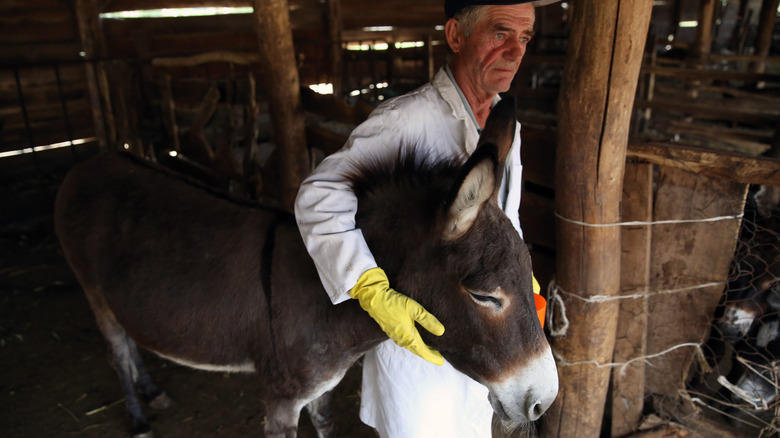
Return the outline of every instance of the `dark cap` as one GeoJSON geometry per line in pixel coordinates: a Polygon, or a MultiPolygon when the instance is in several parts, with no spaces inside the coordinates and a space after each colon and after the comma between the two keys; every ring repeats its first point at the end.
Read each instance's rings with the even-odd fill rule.
{"type": "Polygon", "coordinates": [[[444,8],[447,19],[454,17],[458,13],[464,9],[471,6],[492,5],[513,5],[518,4],[531,3],[535,6],[542,6],[556,2],[560,0],[445,0],[444,8]]]}

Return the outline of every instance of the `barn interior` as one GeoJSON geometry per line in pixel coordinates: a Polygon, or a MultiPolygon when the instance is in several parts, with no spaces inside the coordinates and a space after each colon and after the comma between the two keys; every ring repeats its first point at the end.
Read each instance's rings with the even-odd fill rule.
{"type": "MultiPolygon", "coordinates": [[[[539,436],[777,436],[780,432],[780,337],[777,333],[780,305],[780,0],[621,0],[566,0],[537,9],[536,32],[508,94],[516,97],[522,130],[523,196],[519,214],[536,273],[548,302],[547,332],[558,355],[564,399],[537,425],[539,436]],[[579,153],[597,154],[600,172],[614,173],[617,193],[598,222],[579,201],[561,162],[587,162],[579,153]],[[586,56],[608,60],[612,94],[605,99],[593,90],[600,83],[575,68],[591,30],[612,29],[600,16],[607,7],[620,20],[637,19],[609,33],[611,49],[586,56]],[[598,99],[627,104],[608,113],[615,127],[595,133],[579,126],[581,106],[598,99]],[[569,144],[576,133],[582,139],[579,148],[569,144]]],[[[63,259],[52,226],[53,202],[60,182],[72,166],[97,154],[123,150],[179,171],[235,198],[288,208],[299,182],[321,159],[341,148],[350,132],[380,103],[427,83],[447,60],[442,1],[287,0],[283,1],[207,0],[7,0],[0,4],[0,265],[0,424],[4,436],[126,436],[127,428],[119,387],[104,354],[104,345],[79,286],[63,259]]],[[[210,374],[173,365],[149,355],[149,370],[177,401],[175,408],[151,417],[160,436],[242,436],[261,432],[263,415],[252,376],[210,374]]],[[[372,437],[374,433],[358,421],[359,372],[356,368],[337,389],[339,436],[372,437]]],[[[303,415],[299,435],[316,436],[303,415]]],[[[523,436],[498,430],[494,436],[523,436]]]]}

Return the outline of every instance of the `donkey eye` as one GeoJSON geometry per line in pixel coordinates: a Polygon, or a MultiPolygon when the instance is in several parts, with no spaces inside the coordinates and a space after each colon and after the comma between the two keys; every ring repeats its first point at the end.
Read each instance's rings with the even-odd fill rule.
{"type": "Polygon", "coordinates": [[[494,307],[498,309],[502,307],[501,301],[494,297],[486,295],[482,295],[471,292],[469,292],[472,299],[477,303],[481,305],[486,306],[494,307]]]}

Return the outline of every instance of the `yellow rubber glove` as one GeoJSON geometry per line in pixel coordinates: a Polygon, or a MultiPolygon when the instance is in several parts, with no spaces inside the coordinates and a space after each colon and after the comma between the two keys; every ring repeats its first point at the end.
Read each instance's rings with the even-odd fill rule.
{"type": "Polygon", "coordinates": [[[424,359],[437,365],[443,365],[443,358],[439,352],[431,349],[423,342],[415,325],[415,321],[435,335],[440,336],[444,333],[444,326],[418,303],[410,298],[391,289],[387,277],[382,268],[373,268],[363,273],[356,284],[350,292],[350,296],[358,300],[361,306],[379,325],[388,336],[400,346],[405,348],[424,359]]]}
{"type": "Polygon", "coordinates": [[[533,293],[536,294],[540,294],[541,291],[541,287],[534,275],[532,273],[532,283],[533,293]]]}

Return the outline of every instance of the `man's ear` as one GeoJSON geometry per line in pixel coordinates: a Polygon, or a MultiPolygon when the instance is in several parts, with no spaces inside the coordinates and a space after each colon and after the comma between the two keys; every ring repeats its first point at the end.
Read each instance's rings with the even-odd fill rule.
{"type": "Polygon", "coordinates": [[[459,21],[453,18],[447,20],[445,27],[445,35],[449,46],[453,53],[458,53],[460,50],[462,42],[462,30],[459,21]]]}

